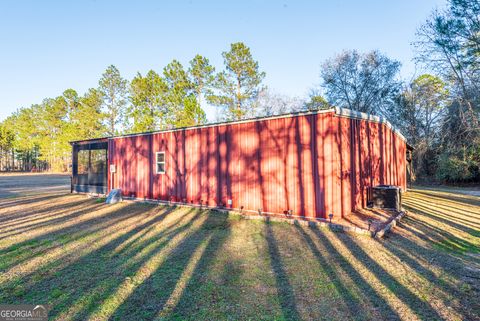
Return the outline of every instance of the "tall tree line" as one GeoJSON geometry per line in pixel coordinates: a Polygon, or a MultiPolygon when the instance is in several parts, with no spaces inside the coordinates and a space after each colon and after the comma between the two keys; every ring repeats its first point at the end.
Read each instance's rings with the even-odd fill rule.
{"type": "Polygon", "coordinates": [[[415,149],[413,179],[436,180],[446,182],[480,182],[480,5],[478,0],[449,0],[446,9],[435,11],[418,30],[415,43],[416,61],[423,73],[412,77],[411,81],[399,78],[400,63],[377,50],[361,53],[355,50],[346,50],[323,62],[320,74],[320,84],[312,89],[308,99],[292,98],[275,92],[263,85],[265,76],[248,47],[242,43],[233,43],[222,55],[224,62],[223,70],[217,71],[205,56],[197,55],[185,66],[175,59],[160,71],[150,70],[146,74],[138,73],[130,82],[123,78],[116,66],[109,66],[100,79],[98,87],[90,89],[82,96],[70,88],[58,97],[45,99],[42,103],[20,109],[0,124],[0,169],[41,169],[66,170],[70,157],[69,141],[73,140],[202,124],[206,122],[205,104],[217,106],[219,120],[237,120],[258,116],[271,115],[293,111],[322,109],[336,106],[383,116],[401,130],[415,149]]]}
{"type": "MultiPolygon", "coordinates": [[[[385,116],[396,126],[400,128],[414,148],[413,159],[414,171],[411,178],[428,181],[437,180],[445,182],[480,182],[480,2],[476,0],[449,0],[445,10],[435,10],[423,25],[418,29],[415,43],[417,67],[427,72],[406,81],[399,80],[400,63],[377,51],[362,54],[354,50],[347,50],[326,61],[322,66],[321,77],[321,84],[317,90],[325,94],[326,99],[329,104],[364,112],[385,116]]],[[[312,95],[312,101],[319,97],[312,95]]]]}
{"type": "Polygon", "coordinates": [[[480,182],[480,68],[480,2],[476,0],[450,0],[446,9],[442,10],[435,10],[427,21],[418,31],[415,46],[418,52],[417,61],[431,70],[440,79],[444,82],[444,86],[438,85],[439,81],[430,82],[428,89],[432,94],[427,97],[422,97],[416,102],[426,108],[424,115],[432,114],[421,123],[428,157],[435,160],[426,170],[430,172],[435,172],[438,179],[446,181],[469,181],[480,182]],[[439,103],[432,105],[431,101],[439,103]]]}
{"type": "Polygon", "coordinates": [[[128,133],[148,131],[204,124],[207,120],[203,106],[207,103],[219,107],[219,118],[226,120],[236,120],[257,115],[257,110],[264,110],[256,102],[260,92],[265,89],[261,84],[265,74],[260,71],[258,62],[254,60],[249,47],[242,43],[232,43],[228,51],[222,53],[225,65],[225,69],[217,73],[206,57],[197,54],[185,68],[177,59],[172,61],[160,72],[152,70],[143,75],[139,73],[130,81],[122,77],[120,71],[113,65],[109,66],[100,78],[97,88],[91,88],[82,96],[72,89],[67,89],[58,97],[45,99],[40,103],[27,108],[20,108],[0,124],[0,170],[22,170],[27,171],[38,170],[67,171],[71,158],[71,150],[70,141],[128,133]]]}

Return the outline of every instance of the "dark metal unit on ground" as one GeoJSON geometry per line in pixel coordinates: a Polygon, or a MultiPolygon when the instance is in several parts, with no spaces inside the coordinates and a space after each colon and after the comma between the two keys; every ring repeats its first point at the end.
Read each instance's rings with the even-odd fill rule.
{"type": "Polygon", "coordinates": [[[380,185],[372,188],[372,203],[373,207],[385,209],[392,209],[397,211],[401,211],[401,188],[397,186],[385,185],[380,185]]]}

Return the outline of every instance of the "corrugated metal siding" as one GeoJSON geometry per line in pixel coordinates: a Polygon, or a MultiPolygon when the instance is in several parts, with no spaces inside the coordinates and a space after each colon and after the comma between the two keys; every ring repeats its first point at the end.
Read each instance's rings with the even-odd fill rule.
{"type": "Polygon", "coordinates": [[[406,143],[385,124],[361,119],[352,119],[329,112],[255,121],[233,124],[229,124],[136,136],[114,138],[109,141],[109,161],[118,168],[113,176],[113,187],[122,189],[125,196],[220,206],[282,214],[291,209],[293,215],[322,218],[326,218],[328,214],[345,215],[355,208],[365,206],[368,198],[369,187],[380,184],[393,184],[406,188],[405,161],[406,143]],[[156,151],[165,151],[166,161],[166,174],[156,174],[155,155],[156,151]],[[232,199],[232,205],[227,204],[232,199]]]}

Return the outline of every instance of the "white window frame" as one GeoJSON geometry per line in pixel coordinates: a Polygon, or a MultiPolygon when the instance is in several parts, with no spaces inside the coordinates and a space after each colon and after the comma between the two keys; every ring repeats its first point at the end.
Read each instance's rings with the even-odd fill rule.
{"type": "Polygon", "coordinates": [[[156,152],[155,162],[156,170],[156,174],[165,174],[166,172],[166,163],[165,152],[163,151],[159,151],[161,152],[156,152]],[[163,162],[160,162],[158,159],[160,154],[163,154],[163,162]],[[158,171],[159,166],[158,165],[163,163],[163,171],[158,171]]]}

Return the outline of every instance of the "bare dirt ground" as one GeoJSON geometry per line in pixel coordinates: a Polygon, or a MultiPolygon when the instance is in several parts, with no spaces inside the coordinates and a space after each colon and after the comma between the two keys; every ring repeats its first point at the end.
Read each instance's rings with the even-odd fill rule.
{"type": "Polygon", "coordinates": [[[24,195],[30,195],[44,193],[57,193],[70,192],[70,178],[69,174],[57,174],[11,173],[2,173],[0,176],[0,198],[13,197],[24,195]]]}
{"type": "Polygon", "coordinates": [[[6,198],[0,198],[0,303],[46,303],[51,305],[50,318],[54,320],[480,320],[480,198],[441,190],[412,190],[405,195],[404,204],[409,213],[386,239],[376,240],[368,237],[316,228],[241,219],[238,215],[190,208],[178,208],[137,203],[122,203],[111,205],[60,188],[62,179],[50,177],[31,177],[24,181],[27,187],[12,183],[14,191],[5,190],[6,198]],[[58,184],[58,192],[40,188],[50,180],[58,184]],[[41,194],[24,196],[36,185],[41,194]]]}

